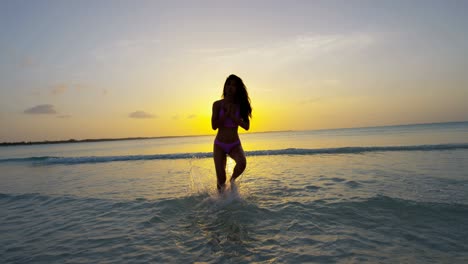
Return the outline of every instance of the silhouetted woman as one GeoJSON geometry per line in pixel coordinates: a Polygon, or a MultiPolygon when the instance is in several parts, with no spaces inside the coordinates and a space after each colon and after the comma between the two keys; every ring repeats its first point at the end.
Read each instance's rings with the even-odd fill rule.
{"type": "Polygon", "coordinates": [[[241,78],[235,75],[230,75],[226,80],[224,86],[222,99],[213,103],[212,113],[212,117],[211,121],[213,130],[218,130],[214,143],[213,154],[217,178],[217,188],[220,193],[225,189],[226,175],[226,160],[228,154],[236,163],[230,180],[231,184],[234,183],[235,179],[240,176],[246,167],[246,158],[239,138],[238,131],[239,126],[249,131],[251,114],[252,110],[247,90],[241,78]]]}

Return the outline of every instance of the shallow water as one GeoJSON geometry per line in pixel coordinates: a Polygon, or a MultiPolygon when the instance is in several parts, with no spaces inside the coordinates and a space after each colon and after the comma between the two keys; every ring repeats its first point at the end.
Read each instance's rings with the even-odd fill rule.
{"type": "MultiPolygon", "coordinates": [[[[194,155],[135,159],[127,157],[165,154],[161,151],[148,152],[141,146],[134,148],[128,143],[52,146],[25,146],[17,148],[2,149],[0,196],[0,263],[145,263],[149,262],[268,263],[336,262],[341,263],[466,263],[468,258],[468,151],[463,136],[467,130],[437,127],[434,138],[430,136],[433,128],[425,128],[418,132],[411,131],[409,137],[424,133],[426,142],[414,142],[415,149],[407,149],[409,145],[396,143],[408,127],[361,133],[357,131],[336,131],[328,135],[322,148],[309,149],[305,144],[300,149],[286,151],[280,145],[289,140],[291,147],[308,138],[304,135],[256,134],[243,137],[250,145],[277,139],[278,147],[269,149],[249,149],[248,166],[235,188],[219,196],[215,190],[215,177],[212,159],[193,153],[205,153],[203,149],[189,151],[200,138],[186,139],[187,147],[174,154],[190,153],[194,155]],[[322,152],[316,150],[337,149],[345,146],[353,147],[351,151],[322,152]],[[341,144],[346,141],[355,142],[355,136],[369,144],[363,145],[341,144]],[[378,133],[383,133],[384,145],[377,143],[378,133]],[[122,161],[107,160],[115,156],[126,156],[122,161]],[[68,157],[77,157],[80,162],[68,163],[68,157]],[[332,137],[340,137],[339,143],[332,145],[332,137]],[[52,156],[65,162],[49,162],[52,156]],[[31,157],[48,156],[40,161],[31,157]],[[104,158],[90,162],[92,156],[104,158]],[[396,146],[405,146],[399,149],[390,149],[396,146]],[[385,148],[372,149],[377,145],[385,148]]],[[[317,140],[316,132],[310,132],[309,141],[317,140]]],[[[232,160],[228,160],[228,171],[232,171],[232,160]]],[[[160,143],[148,143],[151,150],[160,143]]]]}

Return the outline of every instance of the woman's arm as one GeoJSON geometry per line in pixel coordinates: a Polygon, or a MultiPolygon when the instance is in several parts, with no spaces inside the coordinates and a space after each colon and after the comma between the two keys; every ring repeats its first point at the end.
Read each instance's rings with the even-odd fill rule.
{"type": "Polygon", "coordinates": [[[248,131],[250,127],[250,122],[248,117],[247,120],[242,119],[244,118],[239,118],[234,115],[233,114],[231,118],[235,121],[234,122],[245,130],[248,131]]]}
{"type": "Polygon", "coordinates": [[[226,118],[226,115],[220,118],[219,116],[220,108],[220,101],[217,101],[213,103],[212,112],[212,116],[211,121],[212,129],[215,130],[222,126],[223,125],[226,118]]]}

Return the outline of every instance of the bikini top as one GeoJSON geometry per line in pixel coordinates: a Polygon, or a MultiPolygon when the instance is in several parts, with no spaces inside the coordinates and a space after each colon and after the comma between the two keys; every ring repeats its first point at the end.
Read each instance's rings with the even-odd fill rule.
{"type": "MultiPolygon", "coordinates": [[[[223,127],[233,128],[238,126],[231,118],[227,117],[224,121],[223,127]]],[[[224,116],[225,112],[224,111],[224,100],[221,104],[221,108],[219,112],[219,114],[220,118],[224,116]]],[[[240,111],[238,107],[235,114],[235,116],[238,118],[240,118],[240,111]]]]}

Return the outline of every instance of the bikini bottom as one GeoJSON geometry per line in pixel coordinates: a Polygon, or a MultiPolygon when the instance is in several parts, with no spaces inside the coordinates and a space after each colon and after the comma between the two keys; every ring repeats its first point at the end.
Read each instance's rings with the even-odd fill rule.
{"type": "Polygon", "coordinates": [[[231,150],[238,145],[242,144],[241,143],[240,140],[234,141],[236,142],[229,143],[225,143],[220,141],[216,139],[215,138],[214,144],[215,144],[222,148],[226,154],[230,153],[231,150]]]}

